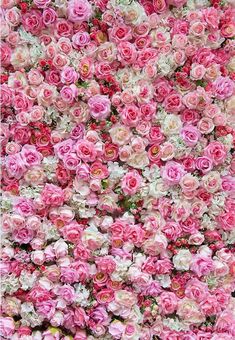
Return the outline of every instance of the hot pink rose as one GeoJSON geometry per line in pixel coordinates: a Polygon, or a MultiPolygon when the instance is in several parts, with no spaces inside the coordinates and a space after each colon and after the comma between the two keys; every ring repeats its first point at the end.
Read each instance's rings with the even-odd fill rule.
{"type": "Polygon", "coordinates": [[[140,186],[142,178],[141,177],[138,173],[137,171],[130,171],[132,172],[128,172],[123,178],[121,183],[121,187],[125,195],[134,195],[138,190],[140,186]]]}
{"type": "Polygon", "coordinates": [[[172,113],[179,112],[183,107],[182,102],[182,98],[180,94],[176,93],[171,93],[173,94],[169,94],[164,101],[164,103],[163,104],[166,111],[172,113]]]}
{"type": "Polygon", "coordinates": [[[220,142],[219,141],[216,141],[209,143],[208,146],[207,146],[204,151],[205,156],[211,159],[214,165],[218,165],[222,163],[225,159],[227,154],[225,146],[220,142]]]}

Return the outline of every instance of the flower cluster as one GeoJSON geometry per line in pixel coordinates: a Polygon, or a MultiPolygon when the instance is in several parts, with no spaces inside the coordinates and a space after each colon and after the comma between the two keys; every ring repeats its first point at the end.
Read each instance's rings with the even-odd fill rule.
{"type": "Polygon", "coordinates": [[[231,340],[235,338],[235,300],[232,296],[235,286],[235,160],[233,153],[235,138],[235,8],[232,0],[79,0],[1,0],[1,93],[2,119],[1,140],[2,162],[2,241],[1,284],[2,296],[0,326],[0,339],[25,340],[84,340],[88,339],[117,340],[231,340]]]}

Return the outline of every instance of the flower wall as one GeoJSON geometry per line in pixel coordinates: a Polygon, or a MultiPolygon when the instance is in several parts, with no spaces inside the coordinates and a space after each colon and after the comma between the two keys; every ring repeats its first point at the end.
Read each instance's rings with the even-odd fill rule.
{"type": "Polygon", "coordinates": [[[234,155],[235,119],[235,9],[233,0],[140,0],[1,0],[1,97],[2,115],[1,138],[2,166],[2,221],[1,286],[2,296],[0,326],[0,339],[25,340],[90,340],[94,339],[149,340],[231,340],[235,339],[235,301],[231,294],[235,289],[235,160],[234,155]]]}

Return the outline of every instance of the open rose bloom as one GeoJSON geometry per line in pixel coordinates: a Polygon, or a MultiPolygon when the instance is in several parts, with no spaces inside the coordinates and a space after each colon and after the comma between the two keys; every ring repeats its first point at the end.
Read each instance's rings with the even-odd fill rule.
{"type": "Polygon", "coordinates": [[[205,340],[235,340],[235,39],[235,0],[1,0],[1,60],[0,69],[2,214],[0,274],[1,278],[0,339],[21,340],[205,340]]]}

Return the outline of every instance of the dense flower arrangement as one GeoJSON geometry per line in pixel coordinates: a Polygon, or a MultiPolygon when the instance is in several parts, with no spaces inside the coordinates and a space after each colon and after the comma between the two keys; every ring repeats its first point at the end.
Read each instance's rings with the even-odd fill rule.
{"type": "Polygon", "coordinates": [[[47,340],[68,339],[175,340],[235,340],[235,300],[232,296],[235,286],[235,184],[234,131],[235,103],[235,9],[233,0],[139,0],[2,0],[1,85],[2,127],[2,187],[3,191],[1,284],[2,296],[0,327],[0,339],[47,340]]]}

